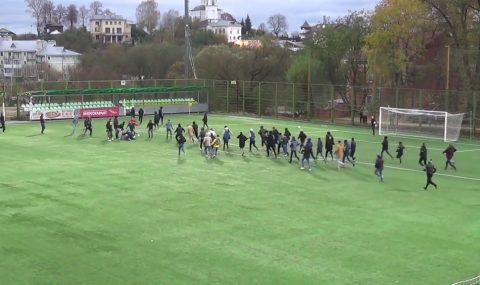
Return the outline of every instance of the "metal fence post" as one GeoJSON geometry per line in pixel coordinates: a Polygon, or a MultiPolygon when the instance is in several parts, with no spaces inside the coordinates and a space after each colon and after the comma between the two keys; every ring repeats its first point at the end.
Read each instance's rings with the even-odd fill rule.
{"type": "Polygon", "coordinates": [[[398,108],[399,102],[399,90],[398,86],[395,90],[395,108],[398,108]]]}
{"type": "Polygon", "coordinates": [[[276,82],[275,85],[275,103],[274,101],[275,109],[275,117],[278,118],[278,82],[276,82]]]}
{"type": "Polygon", "coordinates": [[[450,111],[449,104],[450,103],[449,100],[450,92],[451,91],[447,90],[445,92],[445,111],[448,112],[450,111]]]}
{"type": "Polygon", "coordinates": [[[335,86],[331,85],[330,96],[330,111],[331,123],[334,123],[335,119],[335,114],[334,97],[334,91],[335,93],[334,87],[335,86]]]}
{"type": "Polygon", "coordinates": [[[257,83],[259,84],[258,99],[258,116],[261,117],[261,82],[257,83]]]}
{"type": "Polygon", "coordinates": [[[242,112],[244,116],[245,114],[245,81],[242,81],[242,112]]]}
{"type": "Polygon", "coordinates": [[[295,119],[295,83],[293,83],[292,86],[292,119],[295,119]]]}
{"type": "Polygon", "coordinates": [[[227,92],[226,105],[227,103],[226,107],[226,111],[228,114],[229,110],[229,84],[230,86],[229,81],[226,81],[227,87],[227,92]]]}
{"type": "Polygon", "coordinates": [[[476,126],[477,116],[476,112],[477,106],[477,92],[473,92],[473,115],[472,113],[473,121],[473,127],[472,125],[473,131],[473,137],[475,137],[476,133],[476,126]]]}

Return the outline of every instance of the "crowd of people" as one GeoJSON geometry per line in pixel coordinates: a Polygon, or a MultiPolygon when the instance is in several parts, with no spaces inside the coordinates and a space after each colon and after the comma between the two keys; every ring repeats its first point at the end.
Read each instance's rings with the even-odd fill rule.
{"type": "MultiPolygon", "coordinates": [[[[245,156],[245,149],[248,145],[248,152],[264,150],[267,157],[277,158],[283,155],[291,164],[295,158],[299,163],[302,170],[307,169],[311,171],[311,161],[322,160],[325,164],[330,156],[331,161],[335,161],[338,171],[350,164],[355,168],[356,162],[357,143],[353,137],[349,140],[335,140],[331,132],[327,132],[324,141],[318,137],[315,147],[312,140],[301,128],[295,137],[287,127],[281,133],[275,126],[268,130],[261,126],[257,132],[252,128],[246,133],[240,132],[236,137],[242,156],[245,156]],[[257,136],[260,144],[257,147],[257,136]]],[[[163,126],[164,120],[163,108],[162,107],[146,125],[149,140],[153,138],[155,129],[165,127],[166,139],[173,139],[173,133],[178,146],[178,155],[185,154],[185,145],[188,141],[192,143],[198,143],[201,152],[207,159],[214,159],[218,154],[221,145],[223,144],[223,151],[228,151],[230,147],[230,142],[235,136],[231,129],[225,125],[220,135],[208,125],[208,114],[204,113],[202,120],[203,126],[201,127],[194,121],[185,128],[180,124],[174,129],[173,124],[169,119],[163,126]]],[[[138,123],[135,109],[131,108],[129,121],[120,123],[119,118],[109,119],[106,124],[106,135],[109,142],[115,140],[129,141],[136,140],[140,135],[137,129],[143,122],[144,112],[141,108],[138,114],[139,119],[138,123]]],[[[427,190],[430,185],[438,188],[432,179],[437,170],[432,160],[428,160],[428,151],[424,142],[420,147],[418,163],[427,174],[427,184],[423,189],[427,190]]],[[[381,143],[381,152],[377,155],[374,165],[375,169],[374,173],[379,177],[380,181],[384,182],[384,155],[388,155],[393,160],[394,158],[389,150],[389,141],[386,135],[381,143]]],[[[449,168],[458,170],[453,160],[456,148],[450,143],[443,153],[446,157],[445,170],[449,168]]],[[[88,117],[84,119],[83,136],[92,136],[93,131],[92,118],[88,117]]],[[[396,157],[401,165],[406,148],[403,143],[399,142],[396,151],[396,157]]],[[[75,112],[72,124],[72,129],[70,136],[74,135],[79,121],[79,114],[75,112]]],[[[41,127],[41,134],[45,133],[45,120],[42,113],[39,120],[41,127]]],[[[5,119],[3,113],[0,113],[0,127],[5,133],[5,119]]],[[[372,132],[374,136],[377,124],[375,119],[372,115],[371,120],[372,132]]]]}

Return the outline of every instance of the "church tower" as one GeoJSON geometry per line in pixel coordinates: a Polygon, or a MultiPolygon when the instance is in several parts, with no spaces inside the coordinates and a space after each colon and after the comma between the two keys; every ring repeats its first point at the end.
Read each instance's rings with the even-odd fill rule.
{"type": "Polygon", "coordinates": [[[220,18],[220,13],[219,9],[217,5],[217,0],[202,0],[202,4],[205,5],[205,17],[207,21],[211,22],[215,22],[219,20],[220,18]]]}

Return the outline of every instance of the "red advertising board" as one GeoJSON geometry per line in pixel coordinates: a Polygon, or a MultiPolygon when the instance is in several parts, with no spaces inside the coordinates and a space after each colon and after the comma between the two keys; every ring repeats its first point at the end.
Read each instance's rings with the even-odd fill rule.
{"type": "Polygon", "coordinates": [[[64,110],[56,109],[52,109],[50,110],[34,111],[30,112],[30,120],[39,120],[41,115],[43,114],[45,120],[62,119],[70,119],[74,117],[74,114],[75,110],[73,109],[62,109],[64,110]]]}
{"type": "Polygon", "coordinates": [[[118,107],[106,107],[104,108],[96,108],[80,109],[80,117],[83,118],[91,117],[92,118],[102,118],[120,116],[120,108],[118,107]]]}

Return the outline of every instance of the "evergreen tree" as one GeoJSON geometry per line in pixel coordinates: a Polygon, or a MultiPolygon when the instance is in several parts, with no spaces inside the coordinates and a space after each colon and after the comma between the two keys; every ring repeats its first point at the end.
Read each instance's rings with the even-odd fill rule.
{"type": "Polygon", "coordinates": [[[251,36],[252,30],[252,23],[250,18],[248,14],[247,15],[245,22],[245,34],[249,36],[251,36]]]}
{"type": "Polygon", "coordinates": [[[244,35],[246,34],[246,28],[244,19],[242,17],[241,23],[240,23],[242,27],[241,30],[241,34],[244,35]]]}

